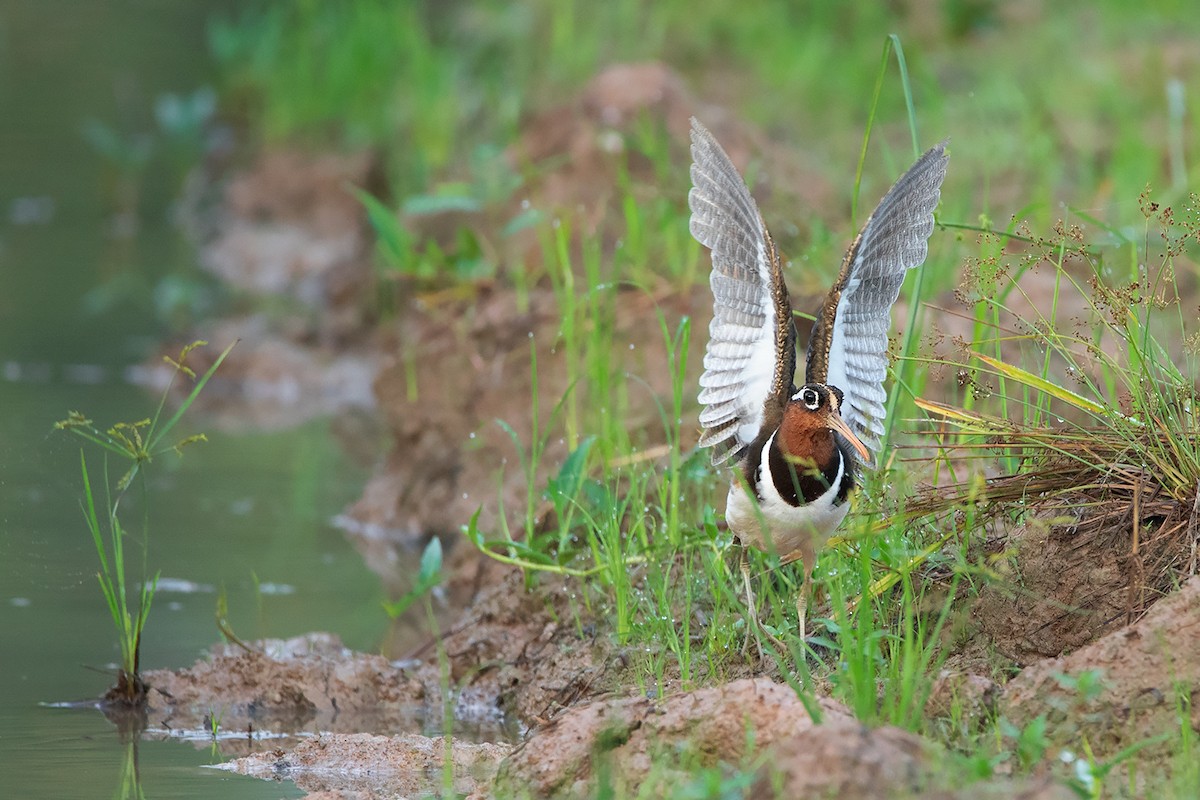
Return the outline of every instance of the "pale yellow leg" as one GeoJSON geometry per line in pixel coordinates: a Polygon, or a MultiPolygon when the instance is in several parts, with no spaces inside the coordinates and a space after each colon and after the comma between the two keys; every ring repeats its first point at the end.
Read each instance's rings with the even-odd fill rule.
{"type": "Polygon", "coordinates": [[[798,620],[798,627],[799,637],[802,641],[806,639],[806,616],[808,587],[806,583],[797,594],[796,601],[796,605],[798,620]]]}
{"type": "Polygon", "coordinates": [[[760,636],[766,636],[778,653],[788,652],[781,641],[762,628],[758,619],[756,598],[752,589],[749,558],[746,549],[742,547],[740,557],[740,568],[742,575],[746,597],[748,624],[746,638],[743,645],[742,652],[743,658],[747,655],[751,638],[753,638],[760,661],[764,659],[764,655],[760,636]]]}
{"type": "Polygon", "coordinates": [[[747,625],[746,634],[741,653],[743,657],[747,656],[751,638],[753,638],[757,649],[759,660],[763,659],[762,647],[758,637],[758,625],[756,601],[751,584],[749,559],[746,551],[743,546],[740,551],[740,568],[743,580],[747,611],[747,625]]]}
{"type": "Polygon", "coordinates": [[[806,614],[809,603],[809,598],[813,591],[812,586],[812,575],[815,559],[815,554],[806,557],[803,564],[804,582],[797,594],[796,603],[799,636],[802,641],[807,638],[806,621],[806,614]]]}

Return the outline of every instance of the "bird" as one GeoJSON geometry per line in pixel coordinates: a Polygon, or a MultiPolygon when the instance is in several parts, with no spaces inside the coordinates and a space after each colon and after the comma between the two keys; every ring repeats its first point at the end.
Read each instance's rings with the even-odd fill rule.
{"type": "Polygon", "coordinates": [[[690,233],[711,252],[710,284],[715,305],[700,380],[700,446],[712,448],[712,464],[732,467],[724,519],[741,548],[740,564],[749,621],[744,653],[753,634],[761,656],[757,613],[746,547],[777,553],[784,564],[801,560],[804,580],[796,598],[799,637],[806,639],[806,615],[816,554],[846,517],[861,470],[875,467],[884,431],[889,315],[907,271],[923,264],[948,163],[947,140],[926,151],[886,193],[847,250],[835,280],[816,313],[808,341],[802,386],[796,387],[796,327],[784,273],[784,261],[745,182],[718,141],[697,119],[691,118],[690,233]]]}

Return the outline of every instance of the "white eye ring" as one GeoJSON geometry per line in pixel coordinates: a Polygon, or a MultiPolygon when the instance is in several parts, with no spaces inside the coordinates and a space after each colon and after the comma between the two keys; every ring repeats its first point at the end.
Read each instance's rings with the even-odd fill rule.
{"type": "Polygon", "coordinates": [[[813,388],[805,388],[800,393],[800,399],[809,410],[815,411],[820,406],[820,398],[818,393],[813,388]]]}

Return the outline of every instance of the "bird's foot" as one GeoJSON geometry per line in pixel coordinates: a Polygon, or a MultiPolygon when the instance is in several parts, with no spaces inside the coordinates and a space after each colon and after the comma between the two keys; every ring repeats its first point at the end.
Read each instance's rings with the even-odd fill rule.
{"type": "Polygon", "coordinates": [[[741,651],[742,658],[748,658],[752,641],[759,661],[764,662],[766,657],[763,646],[763,638],[767,641],[773,655],[782,656],[790,651],[783,641],[761,625],[755,616],[749,623],[741,651]]]}

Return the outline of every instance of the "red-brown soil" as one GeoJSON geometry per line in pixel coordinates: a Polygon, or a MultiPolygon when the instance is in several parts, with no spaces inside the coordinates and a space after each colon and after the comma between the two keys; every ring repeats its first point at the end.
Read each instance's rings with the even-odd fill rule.
{"type": "Polygon", "coordinates": [[[1000,711],[1020,726],[1042,714],[1047,715],[1049,736],[1056,743],[1082,752],[1084,740],[1099,759],[1111,758],[1127,747],[1143,742],[1153,745],[1139,755],[1142,776],[1169,771],[1171,758],[1176,755],[1180,726],[1200,729],[1200,578],[1192,577],[1177,591],[1152,607],[1141,621],[1123,627],[1060,658],[1038,660],[1006,685],[1000,711]],[[1091,671],[1099,681],[1096,690],[1081,689],[1080,677],[1091,671]]]}

